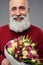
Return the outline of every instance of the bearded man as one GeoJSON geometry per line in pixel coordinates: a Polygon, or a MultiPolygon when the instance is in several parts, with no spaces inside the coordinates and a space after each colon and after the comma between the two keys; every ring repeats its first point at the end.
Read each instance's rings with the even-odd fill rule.
{"type": "Polygon", "coordinates": [[[8,59],[5,57],[4,52],[4,47],[8,41],[22,36],[27,36],[27,34],[29,38],[30,36],[33,42],[37,42],[37,47],[36,48],[38,49],[38,53],[41,60],[43,57],[43,34],[41,30],[41,29],[38,28],[30,24],[29,15],[29,13],[30,9],[28,4],[28,0],[10,0],[9,3],[9,9],[10,17],[9,15],[10,20],[9,24],[2,27],[0,27],[0,65],[11,65],[8,59]]]}

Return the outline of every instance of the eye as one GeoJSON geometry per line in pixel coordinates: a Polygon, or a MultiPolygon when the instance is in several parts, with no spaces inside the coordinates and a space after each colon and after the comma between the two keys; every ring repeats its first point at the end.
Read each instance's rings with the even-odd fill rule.
{"type": "Polygon", "coordinates": [[[16,9],[16,7],[12,7],[12,11],[15,11],[16,9]]]}
{"type": "Polygon", "coordinates": [[[19,9],[24,10],[25,10],[25,7],[24,6],[20,6],[19,9]]]}

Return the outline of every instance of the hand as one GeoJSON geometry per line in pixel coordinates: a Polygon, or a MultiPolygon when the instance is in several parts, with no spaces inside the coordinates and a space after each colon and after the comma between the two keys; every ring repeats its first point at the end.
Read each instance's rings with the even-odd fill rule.
{"type": "Polygon", "coordinates": [[[1,64],[2,65],[11,65],[7,58],[3,59],[3,60],[1,64]]]}

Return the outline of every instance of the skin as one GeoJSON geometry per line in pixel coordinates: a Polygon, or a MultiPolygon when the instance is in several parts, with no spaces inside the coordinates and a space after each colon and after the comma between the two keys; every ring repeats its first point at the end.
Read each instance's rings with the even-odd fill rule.
{"type": "MultiPolygon", "coordinates": [[[[12,0],[14,1],[11,0],[9,5],[10,7],[9,8],[10,16],[16,16],[14,15],[18,16],[22,16],[20,15],[26,16],[30,9],[29,7],[28,9],[28,5],[27,0],[19,0],[21,1],[17,0],[12,0]]],[[[17,18],[17,21],[21,21],[23,19],[17,18]]]]}
{"type": "Polygon", "coordinates": [[[3,59],[3,60],[1,64],[2,65],[11,65],[7,58],[3,59]]]}
{"type": "MultiPolygon", "coordinates": [[[[10,0],[9,5],[9,10],[10,16],[16,16],[14,15],[19,16],[24,15],[24,16],[28,15],[26,14],[29,13],[30,8],[28,8],[28,4],[26,0],[10,0]]],[[[2,65],[11,65],[7,58],[3,59],[3,60],[1,64],[2,65]]],[[[17,18],[17,21],[21,21],[23,19],[17,18]]]]}

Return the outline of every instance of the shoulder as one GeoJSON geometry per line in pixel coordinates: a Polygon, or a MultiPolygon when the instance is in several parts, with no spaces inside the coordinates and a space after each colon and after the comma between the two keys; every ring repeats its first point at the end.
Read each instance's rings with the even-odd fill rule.
{"type": "Polygon", "coordinates": [[[39,37],[43,37],[43,33],[42,29],[39,28],[39,27],[32,25],[30,27],[30,33],[35,36],[39,37]]]}
{"type": "Polygon", "coordinates": [[[1,26],[0,29],[0,33],[7,32],[5,31],[9,29],[9,25],[7,24],[8,25],[1,26]]]}
{"type": "Polygon", "coordinates": [[[7,25],[1,26],[0,29],[3,29],[9,26],[8,23],[7,25]]]}
{"type": "Polygon", "coordinates": [[[32,30],[33,32],[37,32],[40,33],[38,32],[42,33],[43,32],[42,29],[39,28],[39,27],[32,25],[31,24],[30,30],[32,30]]]}

